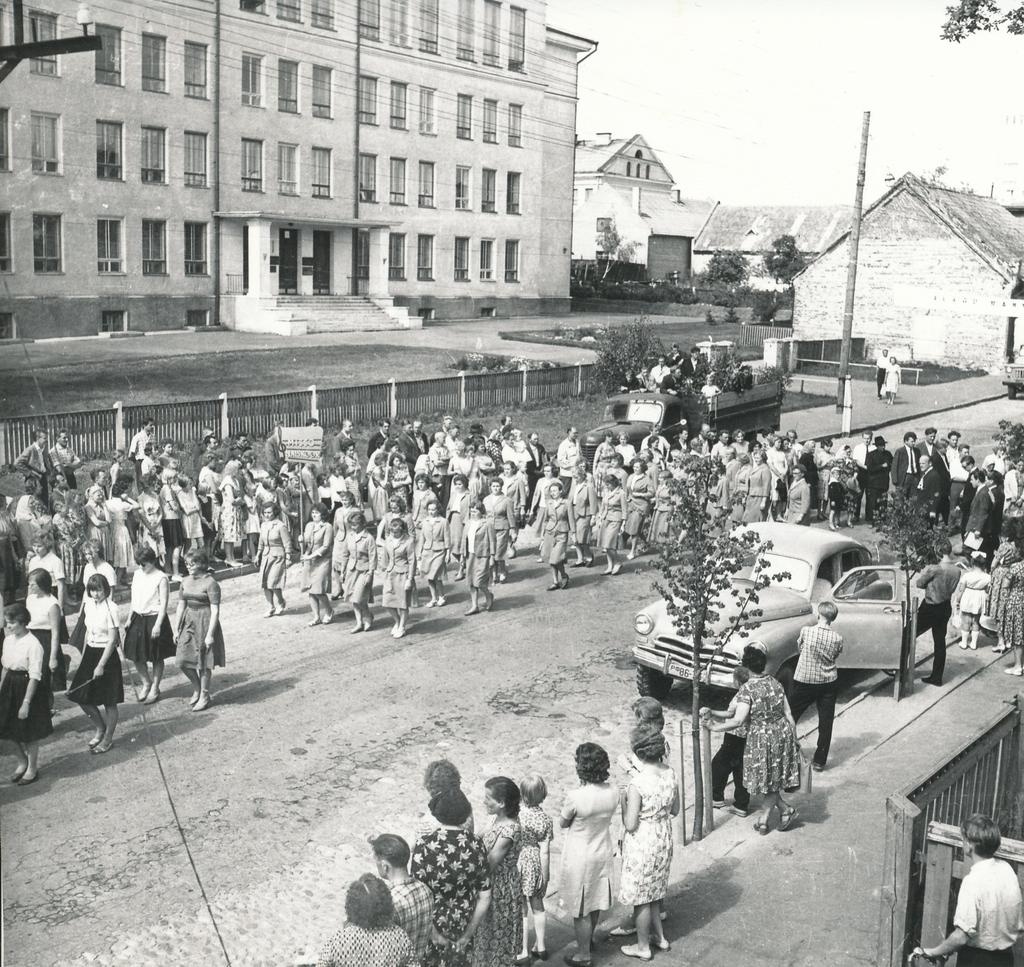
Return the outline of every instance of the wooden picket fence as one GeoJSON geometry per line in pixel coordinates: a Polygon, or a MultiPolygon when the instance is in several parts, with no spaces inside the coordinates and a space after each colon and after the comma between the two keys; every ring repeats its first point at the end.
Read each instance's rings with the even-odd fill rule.
{"type": "Polygon", "coordinates": [[[737,345],[742,348],[755,348],[762,349],[766,339],[770,338],[783,339],[792,338],[793,332],[791,327],[770,326],[749,324],[741,327],[737,340],[737,345]]]}
{"type": "Polygon", "coordinates": [[[312,385],[305,391],[236,397],[221,394],[218,398],[125,406],[118,401],[110,409],[55,413],[0,418],[0,466],[9,466],[32,441],[35,428],[46,428],[51,435],[64,428],[70,433],[73,449],[84,459],[107,457],[117,448],[123,449],[148,417],[156,421],[158,438],[172,440],[179,446],[192,446],[210,431],[222,438],[243,433],[253,438],[268,437],[277,417],[287,425],[302,425],[314,415],[326,427],[338,427],[345,418],[364,424],[387,418],[402,418],[448,412],[461,414],[487,408],[588,395],[594,385],[591,363],[572,366],[473,374],[322,389],[312,385]]]}

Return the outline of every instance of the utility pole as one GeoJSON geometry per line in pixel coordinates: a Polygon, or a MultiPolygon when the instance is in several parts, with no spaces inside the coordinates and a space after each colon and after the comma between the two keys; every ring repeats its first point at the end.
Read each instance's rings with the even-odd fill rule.
{"type": "Polygon", "coordinates": [[[850,372],[856,281],[866,167],[870,120],[870,111],[865,111],[863,116],[858,168],[849,244],[850,249],[844,311],[837,403],[842,410],[842,434],[849,435],[852,429],[852,388],[850,372]]]}

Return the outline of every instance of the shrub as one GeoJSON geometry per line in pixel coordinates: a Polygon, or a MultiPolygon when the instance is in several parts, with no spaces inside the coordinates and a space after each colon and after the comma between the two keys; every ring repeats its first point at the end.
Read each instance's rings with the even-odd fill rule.
{"type": "Polygon", "coordinates": [[[616,392],[623,383],[626,372],[638,373],[646,371],[651,360],[665,353],[663,345],[652,327],[643,316],[624,326],[610,327],[597,337],[597,355],[593,371],[595,379],[609,393],[616,392]]]}
{"type": "Polygon", "coordinates": [[[708,326],[718,326],[718,320],[715,315],[712,309],[708,307],[705,317],[705,321],[708,326]]]}
{"type": "Polygon", "coordinates": [[[730,305],[727,310],[724,320],[727,324],[738,325],[740,320],[735,307],[730,305]]]}

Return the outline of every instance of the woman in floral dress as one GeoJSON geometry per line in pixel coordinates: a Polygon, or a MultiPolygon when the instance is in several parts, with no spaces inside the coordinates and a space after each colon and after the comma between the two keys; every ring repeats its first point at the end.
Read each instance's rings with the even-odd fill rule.
{"type": "Polygon", "coordinates": [[[1005,623],[1008,616],[1007,605],[1008,580],[1011,567],[1022,560],[1022,556],[1019,548],[1013,539],[1005,538],[994,554],[984,615],[990,620],[986,623],[997,633],[997,642],[993,649],[998,653],[1008,651],[1010,647],[1007,641],[1005,623]]]}
{"type": "Polygon", "coordinates": [[[672,819],[679,811],[678,788],[673,770],[663,762],[667,751],[664,737],[660,731],[649,726],[639,725],[631,732],[631,749],[641,765],[630,781],[622,807],[622,816],[625,829],[622,846],[622,869],[620,885],[620,901],[633,905],[638,943],[622,948],[627,956],[650,959],[652,945],[661,950],[670,950],[670,945],[664,936],[661,921],[662,900],[666,896],[673,849],[672,819]]]}
{"type": "Polygon", "coordinates": [[[473,948],[472,967],[508,967],[513,964],[521,948],[522,936],[521,902],[522,886],[518,863],[522,845],[522,829],[518,819],[521,799],[519,788],[511,779],[500,775],[486,782],[485,808],[492,817],[491,825],[484,830],[480,837],[491,872],[491,904],[477,932],[473,948]]]}
{"type": "Polygon", "coordinates": [[[1005,590],[1003,596],[1002,616],[1000,624],[1006,645],[1014,651],[1015,665],[1004,670],[1007,674],[1024,677],[1024,560],[1019,560],[1005,567],[1008,573],[1004,580],[1005,590]]]}
{"type": "Polygon", "coordinates": [[[522,830],[522,847],[518,863],[522,887],[523,903],[522,947],[519,960],[529,961],[528,939],[529,911],[533,910],[537,942],[532,954],[539,959],[546,959],[546,913],[544,900],[550,878],[550,845],[553,838],[553,821],[544,811],[542,805],[547,796],[546,783],[541,776],[534,774],[523,780],[519,787],[524,806],[519,817],[522,830]]]}
{"type": "Polygon", "coordinates": [[[762,810],[753,827],[763,835],[768,834],[772,810],[779,809],[779,830],[786,830],[798,815],[797,810],[782,798],[782,790],[800,786],[800,751],[796,738],[794,721],[782,686],[773,678],[765,674],[767,656],[763,645],[750,644],[745,647],[741,664],[750,671],[750,679],[737,691],[735,712],[730,719],[712,721],[708,709],[701,710],[707,726],[711,731],[732,732],[739,726],[749,724],[743,764],[744,783],[751,794],[764,796],[762,810]]]}
{"type": "Polygon", "coordinates": [[[231,460],[224,467],[220,485],[222,505],[220,517],[220,531],[221,541],[228,565],[234,566],[238,563],[236,559],[237,546],[245,539],[245,525],[247,514],[244,502],[244,490],[241,483],[241,464],[236,460],[231,460]]]}

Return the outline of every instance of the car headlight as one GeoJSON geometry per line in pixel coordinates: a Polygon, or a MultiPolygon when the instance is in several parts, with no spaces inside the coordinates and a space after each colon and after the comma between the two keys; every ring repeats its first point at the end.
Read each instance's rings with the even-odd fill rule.
{"type": "Polygon", "coordinates": [[[646,613],[639,613],[634,620],[634,628],[637,633],[644,636],[650,635],[654,628],[654,622],[646,613]]]}

